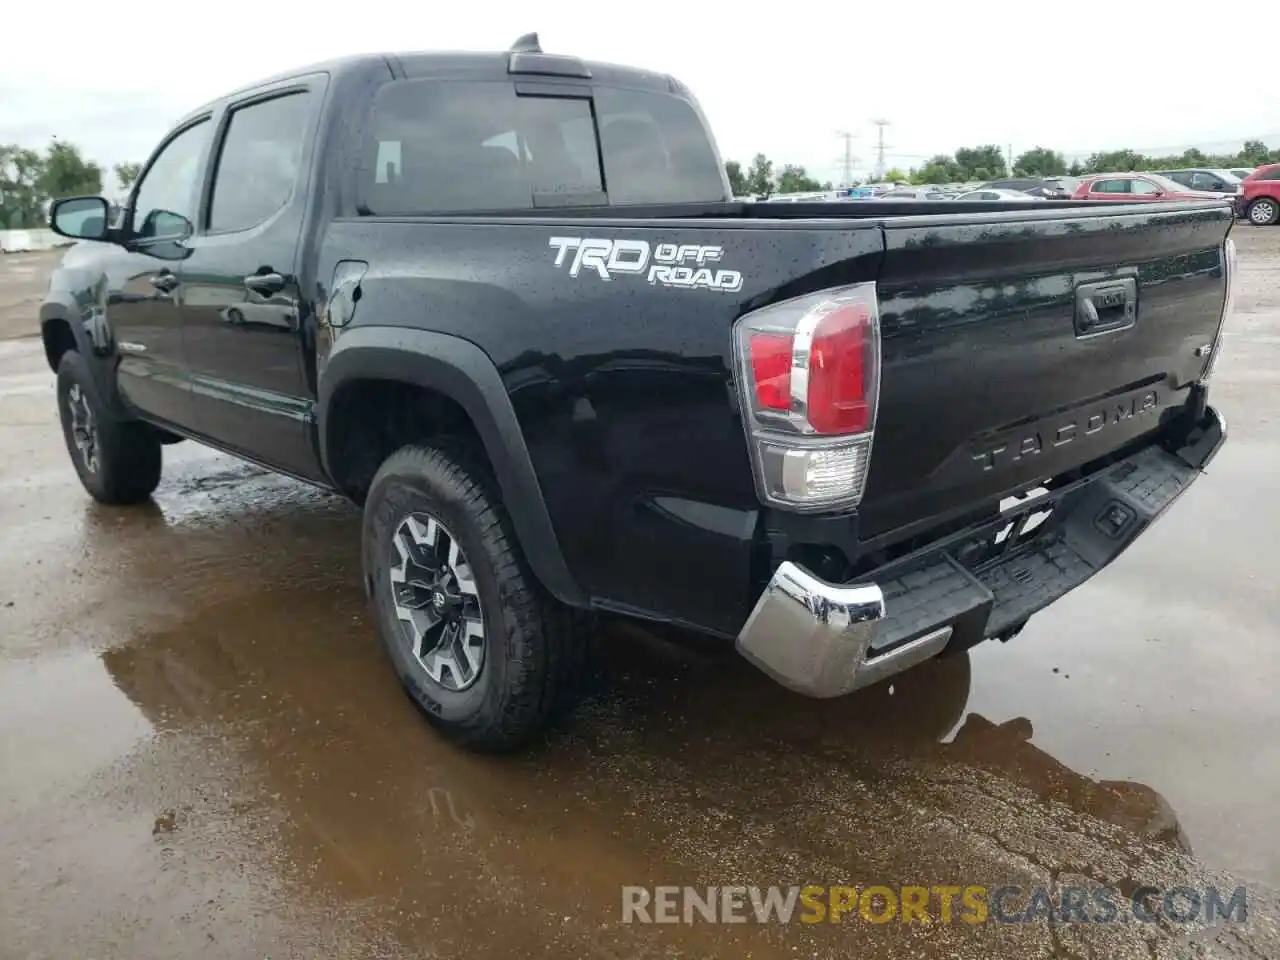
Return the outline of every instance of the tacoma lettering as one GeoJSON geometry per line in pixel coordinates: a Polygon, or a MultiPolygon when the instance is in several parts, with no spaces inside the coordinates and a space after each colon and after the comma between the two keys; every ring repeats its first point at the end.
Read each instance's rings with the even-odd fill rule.
{"type": "Polygon", "coordinates": [[[1047,442],[1050,447],[1059,448],[1069,444],[1079,436],[1093,436],[1109,426],[1155,411],[1159,404],[1157,391],[1151,390],[1124,399],[1112,407],[1079,416],[1056,427],[1023,435],[1015,440],[1004,440],[973,455],[972,460],[981,465],[984,471],[1014,464],[1042,453],[1047,442]]]}

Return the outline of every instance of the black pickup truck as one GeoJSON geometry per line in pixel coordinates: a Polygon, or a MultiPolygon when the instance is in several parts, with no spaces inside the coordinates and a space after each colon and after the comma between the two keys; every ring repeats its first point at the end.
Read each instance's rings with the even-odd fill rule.
{"type": "Polygon", "coordinates": [[[363,573],[382,639],[405,687],[444,731],[479,749],[518,745],[572,697],[594,611],[665,622],[724,637],[778,681],[814,697],[841,695],[941,653],[1016,634],[1029,617],[1112,561],[1193,481],[1224,442],[1225,425],[1206,399],[1236,270],[1227,203],[735,203],[708,126],[691,94],[670,76],[547,54],[528,36],[504,53],[365,55],[296,71],[226,96],[183,119],[155,150],[119,218],[98,197],[61,200],[51,212],[56,231],[81,240],[55,275],[39,316],[69,452],[89,494],[115,505],[147,499],[160,479],[162,446],[187,437],[341,493],[363,507],[363,573]]]}

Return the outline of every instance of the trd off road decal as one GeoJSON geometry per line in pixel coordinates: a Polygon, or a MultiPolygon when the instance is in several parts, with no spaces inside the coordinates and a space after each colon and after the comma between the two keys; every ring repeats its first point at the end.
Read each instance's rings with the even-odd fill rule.
{"type": "Polygon", "coordinates": [[[555,267],[563,267],[568,262],[568,274],[576,278],[582,270],[594,270],[603,281],[611,281],[615,274],[645,274],[650,284],[689,289],[704,289],[731,292],[741,290],[743,277],[738,271],[714,268],[723,256],[723,247],[693,244],[659,243],[653,246],[645,240],[565,237],[550,237],[549,245],[556,250],[555,267]]]}

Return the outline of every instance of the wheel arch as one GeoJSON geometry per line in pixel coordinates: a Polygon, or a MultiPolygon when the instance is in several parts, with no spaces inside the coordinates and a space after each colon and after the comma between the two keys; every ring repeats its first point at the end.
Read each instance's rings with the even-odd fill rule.
{"type": "Polygon", "coordinates": [[[344,402],[353,390],[386,389],[374,385],[394,385],[420,390],[444,399],[440,413],[447,419],[464,414],[488,461],[523,552],[535,575],[554,597],[573,606],[585,607],[590,604],[564,560],[519,423],[497,368],[477,345],[456,336],[406,328],[379,326],[357,326],[342,333],[322,367],[318,386],[317,423],[321,460],[326,473],[347,496],[359,494],[343,482],[342,439],[351,428],[351,417],[361,408],[344,402]]]}
{"type": "Polygon", "coordinates": [[[71,297],[54,292],[42,305],[39,312],[41,337],[47,363],[55,374],[62,356],[71,349],[84,357],[95,388],[106,407],[106,412],[114,418],[124,420],[135,419],[124,403],[117,389],[115,378],[116,355],[110,347],[96,343],[82,316],[80,308],[71,297]]]}
{"type": "Polygon", "coordinates": [[[62,357],[68,351],[80,351],[71,323],[62,312],[52,312],[49,316],[41,318],[41,336],[47,363],[51,371],[56,372],[62,357]]]}

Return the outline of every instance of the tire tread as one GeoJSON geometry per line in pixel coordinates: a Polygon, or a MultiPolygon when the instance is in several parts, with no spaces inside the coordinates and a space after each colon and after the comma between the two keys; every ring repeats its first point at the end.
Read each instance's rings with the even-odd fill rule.
{"type": "Polygon", "coordinates": [[[437,446],[412,445],[401,448],[382,464],[371,485],[371,493],[378,490],[387,476],[411,474],[426,480],[431,486],[457,503],[480,540],[485,560],[492,568],[502,606],[503,646],[507,661],[505,687],[497,692],[498,710],[487,709],[488,702],[468,718],[445,723],[435,720],[452,738],[474,749],[497,752],[519,748],[575,702],[585,671],[588,631],[583,616],[550,596],[529,570],[500,499],[491,496],[488,471],[462,448],[443,443],[437,446]]]}
{"type": "Polygon", "coordinates": [[[69,350],[61,357],[57,373],[59,405],[63,403],[63,397],[73,384],[80,386],[91,406],[98,434],[98,470],[93,475],[84,470],[64,424],[63,429],[69,452],[86,491],[98,501],[108,505],[131,505],[146,501],[159,484],[163,465],[162,446],[155,432],[146,423],[119,419],[110,415],[99,398],[96,387],[83,359],[78,352],[69,350]]]}

